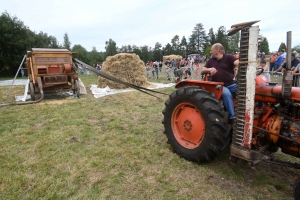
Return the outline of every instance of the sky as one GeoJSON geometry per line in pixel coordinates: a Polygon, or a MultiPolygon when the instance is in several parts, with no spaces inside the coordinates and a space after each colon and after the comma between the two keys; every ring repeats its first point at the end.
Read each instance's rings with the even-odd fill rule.
{"type": "Polygon", "coordinates": [[[300,44],[300,32],[298,9],[296,1],[284,0],[273,0],[272,2],[260,0],[216,0],[212,1],[196,0],[25,0],[0,0],[1,13],[7,11],[11,16],[15,16],[20,20],[31,30],[37,33],[42,32],[56,37],[59,43],[63,44],[64,33],[67,33],[72,46],[78,44],[82,45],[87,51],[91,51],[94,46],[99,51],[105,51],[105,42],[111,39],[115,41],[118,47],[125,45],[149,46],[154,47],[157,41],[163,46],[170,42],[174,36],[178,35],[180,39],[184,36],[188,39],[197,23],[202,23],[207,34],[210,27],[216,32],[220,26],[226,27],[226,30],[230,30],[231,25],[256,20],[262,20],[252,26],[259,26],[260,34],[268,39],[270,51],[277,51],[282,41],[286,44],[288,31],[292,31],[292,47],[300,44]]]}

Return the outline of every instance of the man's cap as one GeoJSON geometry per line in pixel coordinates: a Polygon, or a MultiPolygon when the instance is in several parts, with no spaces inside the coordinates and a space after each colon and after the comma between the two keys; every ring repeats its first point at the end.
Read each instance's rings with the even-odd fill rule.
{"type": "Polygon", "coordinates": [[[294,57],[295,57],[295,53],[291,53],[291,56],[294,57]]]}

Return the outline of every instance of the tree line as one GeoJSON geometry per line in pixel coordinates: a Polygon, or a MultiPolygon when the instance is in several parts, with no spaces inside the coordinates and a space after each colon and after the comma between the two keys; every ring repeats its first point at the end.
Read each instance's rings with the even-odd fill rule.
{"type": "MultiPolygon", "coordinates": [[[[55,37],[43,32],[37,33],[31,30],[20,20],[16,16],[12,16],[6,11],[0,15],[0,72],[1,76],[11,76],[15,74],[25,53],[32,48],[64,48],[76,53],[75,56],[80,60],[91,65],[105,61],[106,57],[114,55],[118,53],[135,53],[144,61],[157,60],[161,60],[164,55],[176,54],[185,57],[190,54],[194,53],[208,56],[210,51],[211,46],[215,43],[220,43],[224,46],[226,53],[232,53],[239,52],[239,43],[240,35],[237,33],[231,36],[227,36],[227,31],[224,26],[220,26],[216,32],[211,27],[207,34],[202,23],[197,23],[193,29],[190,36],[187,38],[184,36],[175,35],[165,46],[158,42],[152,47],[146,45],[142,46],[133,45],[123,45],[119,48],[116,43],[112,38],[105,42],[105,52],[98,51],[94,46],[91,51],[87,51],[82,45],[76,44],[71,47],[71,42],[66,32],[64,35],[63,44],[60,44],[55,37]]],[[[263,52],[269,53],[269,45],[266,37],[259,42],[259,49],[263,52]]]]}

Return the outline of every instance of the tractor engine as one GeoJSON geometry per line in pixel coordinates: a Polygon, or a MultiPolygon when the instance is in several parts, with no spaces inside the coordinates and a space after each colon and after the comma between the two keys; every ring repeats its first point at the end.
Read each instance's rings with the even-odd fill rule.
{"type": "Polygon", "coordinates": [[[273,152],[277,151],[279,146],[282,150],[282,152],[296,157],[300,157],[300,145],[299,147],[300,139],[300,103],[298,97],[300,93],[299,88],[292,88],[292,96],[288,99],[284,99],[279,93],[281,90],[281,86],[277,86],[265,80],[263,76],[258,76],[256,82],[256,89],[255,100],[256,100],[254,113],[252,145],[252,149],[258,149],[265,146],[266,150],[273,152]]]}

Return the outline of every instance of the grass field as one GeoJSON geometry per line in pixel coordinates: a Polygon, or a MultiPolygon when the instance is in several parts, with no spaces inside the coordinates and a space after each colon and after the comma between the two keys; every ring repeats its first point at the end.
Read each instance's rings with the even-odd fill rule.
{"type": "MultiPolygon", "coordinates": [[[[256,170],[251,170],[245,162],[239,162],[233,166],[229,165],[229,148],[225,149],[214,161],[200,165],[187,161],[174,154],[163,132],[162,117],[162,111],[168,96],[158,95],[162,100],[149,96],[137,91],[117,94],[95,99],[89,90],[89,84],[97,84],[97,76],[80,75],[81,79],[87,88],[88,94],[76,99],[69,97],[54,96],[45,98],[41,103],[21,106],[0,107],[0,199],[169,199],[284,199],[293,199],[292,185],[300,171],[289,168],[272,165],[262,162],[257,165],[256,170]]],[[[24,91],[24,86],[14,86],[9,96],[5,97],[8,87],[3,85],[0,89],[0,103],[13,102],[14,95],[21,95],[24,91]]],[[[300,160],[277,152],[276,157],[288,161],[298,162],[300,160]]],[[[159,90],[168,94],[176,90],[173,87],[159,90]]],[[[164,77],[152,81],[168,83],[164,77]]]]}

